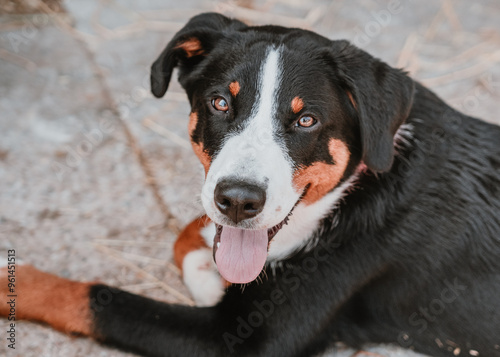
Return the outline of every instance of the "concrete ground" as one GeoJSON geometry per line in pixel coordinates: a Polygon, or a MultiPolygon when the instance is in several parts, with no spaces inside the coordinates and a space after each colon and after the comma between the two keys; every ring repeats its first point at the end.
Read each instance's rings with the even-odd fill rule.
{"type": "MultiPolygon", "coordinates": [[[[69,0],[64,3],[67,12],[56,14],[41,4],[36,14],[0,16],[0,264],[13,247],[18,257],[43,270],[76,280],[98,280],[168,302],[189,302],[190,298],[171,260],[174,231],[203,211],[198,198],[203,177],[201,166],[191,151],[187,136],[188,103],[179,85],[174,80],[164,100],[153,99],[148,86],[149,66],[172,36],[192,16],[203,11],[218,11],[256,24],[271,23],[312,29],[331,38],[346,38],[393,65],[406,68],[412,76],[432,88],[456,108],[491,122],[500,123],[500,2],[493,0],[472,2],[464,0],[422,1],[406,0],[387,2],[371,0],[341,1],[313,1],[285,0],[245,1],[251,8],[241,6],[239,1],[105,0],[69,0]]],[[[83,338],[72,338],[35,323],[18,322],[17,350],[8,350],[6,344],[7,320],[0,320],[0,356],[131,356],[83,338]]],[[[416,356],[394,346],[374,346],[366,349],[382,356],[416,356]]],[[[339,347],[334,356],[347,357],[356,352],[339,347]]],[[[463,357],[469,351],[459,351],[463,357]]]]}

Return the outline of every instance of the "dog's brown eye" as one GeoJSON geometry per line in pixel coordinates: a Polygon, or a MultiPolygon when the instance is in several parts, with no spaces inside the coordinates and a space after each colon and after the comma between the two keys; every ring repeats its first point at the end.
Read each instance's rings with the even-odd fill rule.
{"type": "Polygon", "coordinates": [[[298,120],[296,125],[301,127],[305,127],[305,128],[313,126],[317,121],[313,117],[309,116],[303,116],[298,120]]]}
{"type": "Polygon", "coordinates": [[[219,97],[212,99],[212,105],[216,110],[224,112],[227,112],[229,108],[229,106],[226,100],[222,97],[219,97]]]}

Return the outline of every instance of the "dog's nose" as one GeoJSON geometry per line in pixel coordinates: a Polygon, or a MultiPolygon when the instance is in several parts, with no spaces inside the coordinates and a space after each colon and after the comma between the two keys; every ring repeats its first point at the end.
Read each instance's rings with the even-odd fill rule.
{"type": "Polygon", "coordinates": [[[250,184],[245,182],[233,180],[221,180],[216,186],[214,196],[215,204],[221,212],[230,218],[233,222],[238,223],[243,220],[254,217],[262,211],[266,200],[266,193],[264,189],[254,184],[250,184]]]}

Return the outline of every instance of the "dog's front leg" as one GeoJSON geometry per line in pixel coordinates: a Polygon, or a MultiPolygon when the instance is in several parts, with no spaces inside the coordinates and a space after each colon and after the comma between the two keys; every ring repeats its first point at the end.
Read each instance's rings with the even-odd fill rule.
{"type": "MultiPolygon", "coordinates": [[[[91,300],[98,303],[94,308],[94,330],[106,341],[154,355],[169,356],[310,356],[323,347],[319,341],[334,323],[337,310],[349,297],[374,276],[379,274],[388,260],[374,247],[367,249],[359,249],[353,244],[334,248],[326,244],[320,244],[310,252],[285,264],[283,269],[278,268],[275,276],[269,268],[262,282],[254,282],[244,287],[231,285],[220,303],[212,307],[201,308],[164,304],[142,297],[123,292],[111,292],[107,286],[94,286],[91,290],[91,300]],[[98,304],[100,294],[112,297],[111,301],[102,306],[98,304]]],[[[370,242],[367,238],[364,248],[369,248],[370,242]]]]}
{"type": "MultiPolygon", "coordinates": [[[[278,271],[275,276],[268,276],[262,283],[254,282],[245,287],[231,286],[222,301],[215,306],[201,308],[167,304],[129,293],[103,285],[74,282],[41,272],[29,266],[18,266],[16,287],[18,298],[17,318],[43,321],[62,331],[92,336],[98,340],[150,356],[306,356],[325,327],[333,321],[338,307],[361,285],[381,269],[382,254],[366,255],[350,246],[333,249],[319,245],[317,248],[278,271]]],[[[9,312],[6,306],[0,305],[0,315],[7,316],[9,312]]],[[[2,296],[7,285],[3,273],[1,288],[2,296]]]]}

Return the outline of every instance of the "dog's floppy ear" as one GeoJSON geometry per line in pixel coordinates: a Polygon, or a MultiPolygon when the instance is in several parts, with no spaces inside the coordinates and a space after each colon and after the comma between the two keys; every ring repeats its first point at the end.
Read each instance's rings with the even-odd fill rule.
{"type": "Polygon", "coordinates": [[[347,41],[333,41],[333,50],[331,54],[334,68],[348,97],[358,114],[363,154],[362,159],[371,170],[377,172],[384,172],[390,170],[394,157],[394,148],[393,139],[396,132],[407,117],[412,106],[414,90],[414,82],[403,71],[393,68],[352,45],[347,41]]]}
{"type": "Polygon", "coordinates": [[[239,21],[230,19],[220,14],[214,13],[203,13],[192,18],[172,39],[158,58],[152,65],[150,78],[151,82],[151,88],[153,95],[159,98],[166,93],[174,67],[181,65],[181,69],[180,78],[195,67],[216,45],[217,41],[224,37],[224,32],[230,30],[236,30],[247,26],[239,21]]]}

